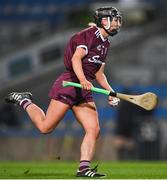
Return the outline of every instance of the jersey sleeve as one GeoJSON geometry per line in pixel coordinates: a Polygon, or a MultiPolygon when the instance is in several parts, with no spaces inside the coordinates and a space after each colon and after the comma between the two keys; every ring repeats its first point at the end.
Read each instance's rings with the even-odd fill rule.
{"type": "Polygon", "coordinates": [[[91,45],[90,42],[91,42],[90,37],[86,31],[82,32],[81,32],[77,34],[75,40],[76,48],[80,48],[80,47],[84,49],[85,49],[86,55],[88,54],[89,49],[91,45]]]}

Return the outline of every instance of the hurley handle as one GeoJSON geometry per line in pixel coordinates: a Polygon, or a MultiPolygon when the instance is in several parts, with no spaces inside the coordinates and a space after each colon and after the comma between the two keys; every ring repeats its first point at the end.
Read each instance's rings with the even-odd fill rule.
{"type": "MultiPolygon", "coordinates": [[[[92,87],[91,90],[93,92],[104,94],[110,96],[116,97],[118,95],[114,92],[111,92],[111,91],[100,88],[92,87]]],[[[82,85],[78,83],[66,81],[63,81],[62,86],[63,84],[63,87],[73,86],[74,87],[82,88],[82,85]]]]}

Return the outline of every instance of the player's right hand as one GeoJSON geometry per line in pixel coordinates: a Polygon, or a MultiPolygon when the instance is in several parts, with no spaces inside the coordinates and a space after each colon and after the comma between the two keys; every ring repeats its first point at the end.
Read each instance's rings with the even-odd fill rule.
{"type": "Polygon", "coordinates": [[[80,81],[80,85],[81,84],[83,89],[87,90],[91,90],[91,89],[93,86],[91,82],[85,79],[85,80],[80,81]]]}
{"type": "Polygon", "coordinates": [[[118,104],[120,101],[120,99],[115,97],[109,96],[108,101],[109,101],[109,105],[114,107],[117,106],[118,106],[118,104]]]}

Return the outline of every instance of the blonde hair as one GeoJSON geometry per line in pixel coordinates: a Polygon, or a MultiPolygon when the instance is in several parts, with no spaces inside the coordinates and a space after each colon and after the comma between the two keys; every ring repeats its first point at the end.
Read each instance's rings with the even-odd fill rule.
{"type": "Polygon", "coordinates": [[[89,21],[88,26],[92,27],[97,26],[94,22],[90,22],[89,21]]]}

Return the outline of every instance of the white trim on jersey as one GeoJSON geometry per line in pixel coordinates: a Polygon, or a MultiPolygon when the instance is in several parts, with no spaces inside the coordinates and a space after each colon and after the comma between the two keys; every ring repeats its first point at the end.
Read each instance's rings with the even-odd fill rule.
{"type": "Polygon", "coordinates": [[[84,48],[86,52],[86,56],[88,53],[88,49],[86,45],[79,45],[75,48],[84,48]]]}
{"type": "Polygon", "coordinates": [[[101,38],[103,42],[107,40],[108,39],[104,39],[104,38],[100,32],[98,28],[97,29],[95,32],[96,37],[99,38],[100,37],[101,38]]]}
{"type": "Polygon", "coordinates": [[[100,37],[100,33],[98,29],[95,31],[95,34],[98,39],[100,37]]]}

